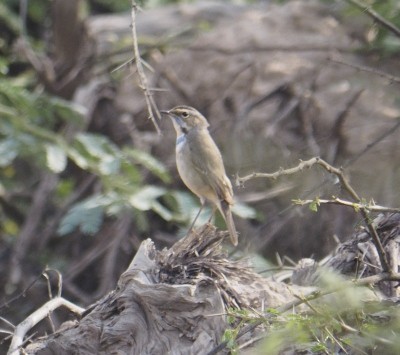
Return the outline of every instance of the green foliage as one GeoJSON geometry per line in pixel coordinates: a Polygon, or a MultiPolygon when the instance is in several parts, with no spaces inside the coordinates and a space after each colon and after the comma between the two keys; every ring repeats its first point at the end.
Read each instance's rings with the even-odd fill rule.
{"type": "MultiPolygon", "coordinates": [[[[62,221],[58,231],[63,235],[69,233],[78,227],[82,233],[93,234],[98,231],[105,215],[115,216],[125,209],[136,209],[140,214],[151,210],[167,221],[174,220],[176,214],[160,202],[160,198],[171,193],[166,188],[154,185],[146,185],[143,180],[145,170],[161,180],[163,186],[171,180],[168,172],[163,164],[147,153],[130,148],[120,148],[105,136],[84,132],[79,133],[67,141],[62,132],[63,125],[75,125],[78,130],[81,125],[84,110],[69,102],[40,93],[33,93],[11,80],[5,80],[0,83],[0,166],[1,186],[3,190],[16,188],[16,164],[25,166],[32,171],[48,170],[56,174],[62,174],[70,163],[89,173],[96,175],[101,182],[102,191],[72,206],[62,221]]],[[[66,196],[73,191],[75,182],[66,177],[60,176],[57,197],[66,196]]],[[[1,224],[11,226],[11,221],[4,216],[1,224]]],[[[141,225],[145,226],[143,216],[135,215],[142,221],[141,225]]],[[[178,195],[172,194],[170,198],[178,195]]]]}
{"type": "MultiPolygon", "coordinates": [[[[98,231],[105,216],[116,216],[124,210],[135,210],[134,217],[143,230],[149,227],[144,213],[152,211],[167,221],[174,221],[187,224],[198,213],[199,201],[189,193],[169,190],[164,186],[172,181],[168,171],[162,163],[147,153],[130,147],[120,148],[105,136],[86,132],[77,133],[74,137],[68,140],[62,135],[62,128],[59,134],[55,128],[73,124],[79,129],[85,112],[82,108],[68,102],[42,94],[31,93],[24,88],[9,81],[0,82],[0,114],[3,119],[0,122],[0,166],[4,177],[8,174],[12,179],[2,179],[3,184],[15,185],[15,162],[22,161],[33,170],[47,169],[56,174],[62,174],[72,164],[89,173],[97,176],[101,182],[102,191],[74,204],[62,220],[58,230],[62,236],[78,229],[85,234],[94,234],[98,231]],[[144,176],[150,173],[161,181],[160,185],[147,185],[144,181],[144,176]]],[[[57,198],[66,198],[73,190],[76,183],[65,175],[60,176],[57,192],[57,198]]],[[[239,203],[234,212],[245,217],[253,216],[255,211],[239,203]]]]}
{"type": "MultiPolygon", "coordinates": [[[[9,5],[7,5],[7,0],[4,2],[6,3],[1,2],[0,5],[0,22],[5,25],[3,26],[6,28],[10,31],[16,34],[19,32],[20,28],[20,22],[18,17],[17,14],[12,11],[11,10],[9,5]]],[[[0,42],[0,50],[5,49],[6,42],[5,44],[1,39],[0,42]]]]}
{"type": "Polygon", "coordinates": [[[88,3],[92,11],[90,12],[94,13],[101,12],[99,13],[119,12],[128,11],[130,10],[132,5],[132,0],[120,1],[98,0],[89,0],[88,3]]]}
{"type": "Polygon", "coordinates": [[[318,197],[316,197],[312,202],[311,204],[310,202],[309,209],[313,212],[318,212],[318,207],[320,206],[320,202],[318,197]]]}
{"type": "MultiPolygon", "coordinates": [[[[400,38],[394,34],[388,29],[367,16],[362,10],[349,3],[346,2],[344,10],[344,15],[352,18],[362,16],[370,19],[370,27],[365,29],[365,35],[372,49],[379,50],[381,54],[392,54],[400,52],[400,38]]],[[[375,0],[364,0],[361,2],[367,6],[365,7],[372,9],[381,16],[388,22],[400,28],[400,8],[398,0],[389,0],[385,1],[375,0]]],[[[331,3],[331,0],[325,2],[331,3]]]]}
{"type": "Polygon", "coordinates": [[[53,144],[47,144],[46,146],[45,144],[46,158],[46,163],[49,169],[56,173],[61,173],[66,168],[67,162],[67,157],[64,150],[57,145],[53,144]]]}
{"type": "Polygon", "coordinates": [[[132,158],[135,163],[143,165],[145,167],[154,174],[161,179],[164,183],[170,183],[171,179],[168,171],[164,165],[152,156],[146,152],[135,149],[129,148],[125,148],[124,152],[128,157],[132,158]]]}
{"type": "Polygon", "coordinates": [[[311,352],[316,354],[353,353],[368,353],[372,351],[387,354],[397,354],[400,350],[400,311],[395,303],[391,307],[381,302],[378,295],[370,288],[353,285],[338,275],[325,270],[321,275],[320,291],[313,293],[308,297],[304,296],[300,303],[303,308],[295,307],[286,312],[281,312],[275,309],[268,309],[263,312],[259,310],[244,310],[228,309],[227,314],[227,320],[231,327],[224,333],[223,340],[227,342],[227,347],[236,351],[237,347],[236,337],[244,326],[260,321],[264,328],[264,338],[254,354],[280,354],[288,351],[292,353],[311,352]]]}
{"type": "Polygon", "coordinates": [[[58,232],[61,236],[72,232],[75,228],[79,228],[82,233],[91,235],[96,233],[100,228],[103,218],[105,208],[109,207],[113,200],[102,195],[95,195],[85,200],[76,204],[71,208],[63,219],[59,227],[58,232]]]}
{"type": "Polygon", "coordinates": [[[232,212],[236,215],[244,219],[255,219],[257,216],[255,209],[252,208],[245,204],[238,202],[236,202],[232,208],[232,212]]]}

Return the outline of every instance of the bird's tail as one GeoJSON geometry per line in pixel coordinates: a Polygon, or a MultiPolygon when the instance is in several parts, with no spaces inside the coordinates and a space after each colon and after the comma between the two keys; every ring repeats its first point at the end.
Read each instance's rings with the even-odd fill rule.
{"type": "Polygon", "coordinates": [[[234,246],[237,246],[238,242],[238,237],[231,210],[231,206],[225,201],[221,201],[220,206],[220,210],[225,220],[229,233],[231,241],[234,246]]]}

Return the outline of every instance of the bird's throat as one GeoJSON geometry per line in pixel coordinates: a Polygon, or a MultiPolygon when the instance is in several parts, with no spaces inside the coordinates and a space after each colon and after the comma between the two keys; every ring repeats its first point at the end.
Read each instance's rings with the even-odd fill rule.
{"type": "Polygon", "coordinates": [[[186,141],[186,134],[182,134],[178,136],[176,140],[176,147],[177,149],[181,148],[186,141]]]}

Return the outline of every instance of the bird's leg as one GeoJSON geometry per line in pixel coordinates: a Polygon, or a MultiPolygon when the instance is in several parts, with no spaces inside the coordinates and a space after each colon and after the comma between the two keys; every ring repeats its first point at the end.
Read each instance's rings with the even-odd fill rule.
{"type": "Polygon", "coordinates": [[[212,211],[210,217],[208,221],[208,223],[211,223],[212,218],[214,217],[216,210],[217,207],[214,205],[213,204],[212,211]]]}
{"type": "Polygon", "coordinates": [[[188,231],[188,234],[190,234],[198,218],[204,207],[205,203],[206,202],[202,199],[199,201],[201,202],[201,206],[197,214],[190,227],[188,231]]]}

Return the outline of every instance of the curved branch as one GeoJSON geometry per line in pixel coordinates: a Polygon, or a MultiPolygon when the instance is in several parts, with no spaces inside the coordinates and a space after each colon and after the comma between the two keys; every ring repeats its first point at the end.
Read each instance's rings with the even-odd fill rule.
{"type": "Polygon", "coordinates": [[[24,342],[24,337],[29,330],[38,323],[49,315],[49,313],[62,306],[66,307],[73,312],[79,315],[83,313],[84,309],[61,297],[55,297],[49,301],[33,313],[18,325],[16,326],[8,354],[9,355],[18,355],[20,346],[22,346],[24,342]]]}

